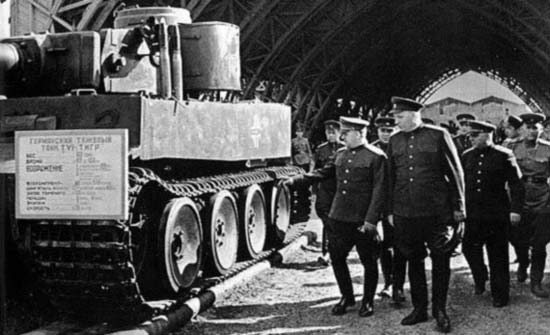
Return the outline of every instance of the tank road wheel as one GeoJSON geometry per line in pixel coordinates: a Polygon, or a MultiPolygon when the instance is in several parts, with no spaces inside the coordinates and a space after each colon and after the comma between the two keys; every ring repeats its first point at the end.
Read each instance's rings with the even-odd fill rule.
{"type": "Polygon", "coordinates": [[[277,246],[283,243],[290,226],[291,202],[290,192],[288,188],[281,183],[279,183],[273,187],[271,195],[271,233],[270,235],[273,246],[277,246]]]}
{"type": "Polygon", "coordinates": [[[240,227],[240,247],[243,256],[255,258],[264,250],[267,232],[267,226],[265,202],[264,195],[259,185],[254,184],[243,191],[242,197],[240,203],[240,210],[239,214],[242,219],[240,227]]]}
{"type": "Polygon", "coordinates": [[[213,195],[210,199],[210,204],[207,209],[206,232],[206,240],[209,246],[208,253],[208,270],[213,274],[226,275],[234,265],[237,259],[239,237],[238,234],[238,219],[236,201],[229,191],[225,190],[213,195]]]}
{"type": "Polygon", "coordinates": [[[202,264],[202,228],[199,212],[194,202],[189,197],[172,199],[165,207],[160,223],[159,232],[159,248],[162,252],[161,256],[163,261],[164,269],[163,273],[169,287],[173,292],[177,292],[182,288],[189,288],[198,275],[200,269],[202,264]]]}

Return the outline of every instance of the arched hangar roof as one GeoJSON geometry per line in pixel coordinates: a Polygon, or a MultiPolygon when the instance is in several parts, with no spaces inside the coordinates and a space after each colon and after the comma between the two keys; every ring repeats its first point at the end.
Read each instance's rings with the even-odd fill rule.
{"type": "MultiPolygon", "coordinates": [[[[258,0],[173,0],[169,1],[125,1],[126,4],[183,6],[190,9],[195,21],[221,20],[238,24],[241,29],[241,52],[245,98],[260,94],[268,100],[291,103],[295,108],[294,118],[316,126],[325,118],[337,97],[354,100],[368,109],[376,111],[386,109],[391,95],[403,95],[425,101],[437,88],[458,75],[472,69],[492,77],[511,89],[532,108],[550,112],[550,2],[542,0],[258,0]]],[[[50,9],[54,15],[49,19],[50,29],[95,29],[109,21],[109,13],[122,1],[102,0],[52,0],[50,9]]]]}

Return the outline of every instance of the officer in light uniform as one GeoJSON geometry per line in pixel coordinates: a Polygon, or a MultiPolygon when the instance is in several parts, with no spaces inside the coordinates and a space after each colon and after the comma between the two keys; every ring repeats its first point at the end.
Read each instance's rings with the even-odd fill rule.
{"type": "Polygon", "coordinates": [[[475,295],[481,295],[485,290],[485,284],[489,276],[484,260],[483,247],[486,246],[489,259],[491,292],[493,300],[493,306],[502,307],[508,304],[509,298],[509,276],[508,239],[510,224],[517,225],[521,219],[520,215],[525,194],[520,171],[512,151],[501,146],[493,144],[493,134],[496,129],[494,125],[479,121],[469,121],[471,129],[469,134],[473,147],[465,151],[462,156],[462,162],[465,174],[467,218],[463,243],[463,252],[472,271],[475,285],[475,295]],[[506,188],[507,182],[510,193],[510,202],[506,188]]]}
{"type": "MultiPolygon", "coordinates": [[[[325,129],[325,133],[327,141],[319,145],[316,149],[314,156],[314,168],[321,168],[333,160],[337,151],[338,150],[346,145],[340,141],[340,130],[341,126],[339,121],[333,120],[328,120],[324,123],[325,129]]],[[[321,264],[328,264],[325,256],[327,252],[326,228],[329,212],[336,189],[336,179],[330,179],[324,180],[318,183],[315,206],[316,212],[323,223],[323,234],[322,257],[318,258],[321,264]]]]}
{"type": "Polygon", "coordinates": [[[392,97],[392,113],[400,130],[391,137],[388,149],[389,185],[389,221],[394,224],[396,244],[408,261],[412,302],[415,310],[402,320],[401,325],[413,325],[427,320],[428,297],[424,259],[427,255],[426,244],[430,250],[432,262],[432,314],[436,320],[438,329],[443,332],[449,332],[451,328],[450,320],[446,313],[446,304],[450,272],[450,257],[453,250],[459,244],[465,216],[464,181],[460,160],[450,134],[442,128],[422,123],[420,111],[424,105],[409,99],[392,97]]]}
{"type": "Polygon", "coordinates": [[[520,130],[523,123],[522,119],[519,117],[514,115],[510,115],[506,120],[504,127],[504,131],[507,138],[502,142],[502,146],[507,148],[511,148],[512,144],[513,144],[522,140],[520,133],[520,130]]]}
{"type": "Polygon", "coordinates": [[[296,132],[296,137],[291,140],[292,150],[292,157],[294,165],[296,165],[302,168],[308,173],[313,165],[312,153],[310,145],[308,139],[304,137],[304,131],[301,125],[297,125],[296,132]]]}
{"type": "Polygon", "coordinates": [[[290,185],[295,183],[306,182],[311,183],[336,177],[336,191],[328,217],[327,231],[329,252],[333,269],[342,297],[332,310],[333,315],[340,315],[345,313],[347,308],[355,304],[352,282],[346,260],[351,248],[355,246],[364,267],[364,278],[363,299],[358,315],[365,317],[373,314],[373,301],[378,279],[377,257],[379,252],[379,238],[376,227],[377,222],[384,209],[386,201],[387,184],[386,171],[386,156],[380,149],[366,142],[366,129],[368,122],[358,118],[341,117],[340,121],[342,125],[341,131],[346,147],[337,151],[334,161],[310,173],[293,177],[286,180],[285,184],[290,185]]]}
{"type": "MultiPolygon", "coordinates": [[[[394,303],[398,305],[402,303],[405,299],[403,292],[403,287],[405,279],[406,267],[406,260],[400,251],[395,247],[394,234],[394,228],[388,222],[386,217],[382,217],[383,236],[382,247],[380,258],[380,262],[384,279],[384,289],[378,294],[382,297],[392,297],[394,303]]],[[[375,120],[375,125],[377,129],[378,136],[378,140],[372,143],[381,149],[386,153],[391,135],[395,132],[395,119],[391,117],[380,117],[375,120]]]]}
{"type": "Polygon", "coordinates": [[[475,116],[471,114],[467,113],[463,113],[456,116],[459,126],[458,134],[453,139],[455,145],[460,156],[464,151],[472,146],[467,134],[469,133],[470,129],[469,124],[468,126],[469,121],[475,120],[475,116]]]}
{"type": "Polygon", "coordinates": [[[546,255],[545,247],[548,236],[548,216],[550,196],[548,181],[550,174],[550,142],[540,139],[542,131],[542,123],[546,117],[542,114],[534,113],[527,113],[520,116],[524,124],[524,136],[523,140],[512,144],[512,148],[522,172],[526,191],[525,201],[523,207],[522,220],[520,224],[513,232],[512,243],[518,251],[518,281],[525,281],[527,268],[529,264],[529,247],[532,243],[531,291],[534,295],[544,298],[548,298],[548,292],[541,287],[546,255]]]}

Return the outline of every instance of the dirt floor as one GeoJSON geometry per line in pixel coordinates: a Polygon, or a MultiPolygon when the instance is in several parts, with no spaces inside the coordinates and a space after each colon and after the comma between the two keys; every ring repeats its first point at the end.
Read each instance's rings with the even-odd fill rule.
{"type": "MultiPolygon", "coordinates": [[[[214,307],[202,314],[174,335],[195,334],[244,334],[248,335],[265,334],[436,334],[434,320],[430,317],[428,322],[413,326],[401,326],[399,321],[411,311],[408,281],[405,286],[407,301],[402,309],[395,309],[388,300],[378,298],[375,302],[375,316],[360,319],[357,314],[358,306],[351,308],[344,316],[333,316],[330,312],[331,307],[340,298],[331,268],[319,267],[316,261],[320,254],[313,248],[309,247],[294,253],[282,267],[270,269],[251,281],[234,288],[218,301],[214,307]]],[[[550,334],[550,301],[535,298],[530,294],[529,283],[518,284],[516,280],[516,264],[511,264],[511,300],[509,306],[498,309],[492,307],[490,295],[487,291],[483,296],[474,296],[472,276],[463,256],[452,258],[452,272],[448,310],[452,323],[454,334],[550,334]]],[[[356,294],[356,300],[360,301],[362,290],[362,269],[357,255],[354,251],[348,260],[356,294]]],[[[319,220],[311,220],[308,229],[320,231],[319,220]]],[[[427,275],[430,280],[430,264],[427,260],[427,275]]],[[[378,291],[382,286],[382,277],[380,276],[378,291]]],[[[511,251],[511,260],[515,257],[511,251]]]]}

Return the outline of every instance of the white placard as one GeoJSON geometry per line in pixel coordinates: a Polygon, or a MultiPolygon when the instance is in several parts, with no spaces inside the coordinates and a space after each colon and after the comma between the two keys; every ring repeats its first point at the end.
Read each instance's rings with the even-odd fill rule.
{"type": "Polygon", "coordinates": [[[26,131],[15,132],[16,198],[16,217],[22,219],[126,219],[128,215],[127,197],[128,183],[128,133],[126,129],[88,129],[80,130],[26,131]]]}

